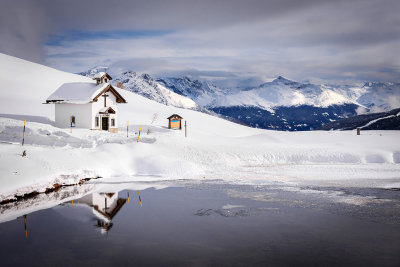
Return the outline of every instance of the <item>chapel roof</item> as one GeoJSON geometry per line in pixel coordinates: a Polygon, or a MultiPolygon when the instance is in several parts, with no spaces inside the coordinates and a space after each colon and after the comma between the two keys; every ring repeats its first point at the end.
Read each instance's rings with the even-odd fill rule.
{"type": "Polygon", "coordinates": [[[116,89],[112,87],[109,83],[105,83],[97,85],[94,83],[89,83],[76,82],[72,83],[65,83],[62,85],[46,99],[46,103],[67,103],[82,104],[89,103],[93,101],[97,101],[98,97],[103,93],[109,91],[114,94],[117,98],[117,103],[126,103],[126,100],[120,95],[116,89]]]}

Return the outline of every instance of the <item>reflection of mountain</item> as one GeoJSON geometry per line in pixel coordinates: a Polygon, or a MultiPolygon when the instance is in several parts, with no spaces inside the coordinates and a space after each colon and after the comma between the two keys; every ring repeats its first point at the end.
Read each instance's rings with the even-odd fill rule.
{"type": "Polygon", "coordinates": [[[112,220],[126,202],[126,199],[118,197],[118,193],[94,193],[83,197],[75,201],[75,203],[80,204],[84,204],[92,208],[93,213],[97,216],[97,225],[95,226],[102,228],[102,233],[107,231],[113,226],[112,220]]]}
{"type": "Polygon", "coordinates": [[[74,198],[78,198],[85,195],[94,190],[95,185],[91,184],[84,184],[80,186],[62,187],[58,191],[47,194],[40,194],[32,198],[25,199],[15,202],[7,204],[0,205],[0,223],[12,220],[24,215],[25,214],[29,214],[41,210],[50,208],[54,208],[61,204],[74,198]]]}

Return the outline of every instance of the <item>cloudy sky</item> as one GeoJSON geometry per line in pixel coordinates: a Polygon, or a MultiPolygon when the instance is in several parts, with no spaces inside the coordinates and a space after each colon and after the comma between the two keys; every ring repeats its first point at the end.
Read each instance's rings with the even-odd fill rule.
{"type": "Polygon", "coordinates": [[[400,81],[400,0],[394,0],[229,0],[154,0],[136,1],[98,0],[94,1],[74,0],[1,0],[0,21],[0,52],[71,72],[83,71],[94,66],[109,66],[116,70],[130,69],[155,75],[177,75],[186,74],[202,77],[226,78],[235,77],[275,77],[280,75],[299,80],[343,80],[400,81]]]}

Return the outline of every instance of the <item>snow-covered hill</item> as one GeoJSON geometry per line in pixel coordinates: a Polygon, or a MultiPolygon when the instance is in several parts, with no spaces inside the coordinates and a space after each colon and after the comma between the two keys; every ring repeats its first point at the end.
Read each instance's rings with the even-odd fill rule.
{"type": "Polygon", "coordinates": [[[94,82],[90,78],[79,75],[64,72],[38,64],[27,61],[0,53],[0,79],[1,83],[0,94],[0,98],[2,101],[2,105],[0,105],[0,114],[6,114],[33,115],[47,117],[54,120],[54,106],[43,104],[47,98],[60,86],[64,83],[71,82],[94,82]]]}

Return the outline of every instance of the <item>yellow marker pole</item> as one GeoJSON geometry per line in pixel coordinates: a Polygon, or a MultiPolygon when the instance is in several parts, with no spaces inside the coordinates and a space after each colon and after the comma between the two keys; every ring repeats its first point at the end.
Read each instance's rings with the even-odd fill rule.
{"type": "Polygon", "coordinates": [[[128,137],[129,123],[129,121],[127,121],[127,137],[128,137]]]}
{"type": "Polygon", "coordinates": [[[140,135],[142,126],[140,124],[140,127],[138,137],[137,142],[139,142],[140,135]]]}
{"type": "Polygon", "coordinates": [[[129,198],[130,200],[129,195],[129,190],[127,193],[127,198],[129,204],[129,198]]]}
{"type": "Polygon", "coordinates": [[[24,119],[24,123],[23,134],[22,147],[24,144],[24,137],[26,125],[26,119],[24,119]]]}
{"type": "Polygon", "coordinates": [[[27,215],[24,215],[24,221],[25,233],[27,239],[27,228],[26,221],[27,215]]]}
{"type": "Polygon", "coordinates": [[[142,208],[142,200],[141,202],[140,192],[138,191],[139,201],[140,201],[140,205],[142,208]]]}
{"type": "Polygon", "coordinates": [[[72,201],[72,207],[73,205],[73,199],[72,201]]]}

